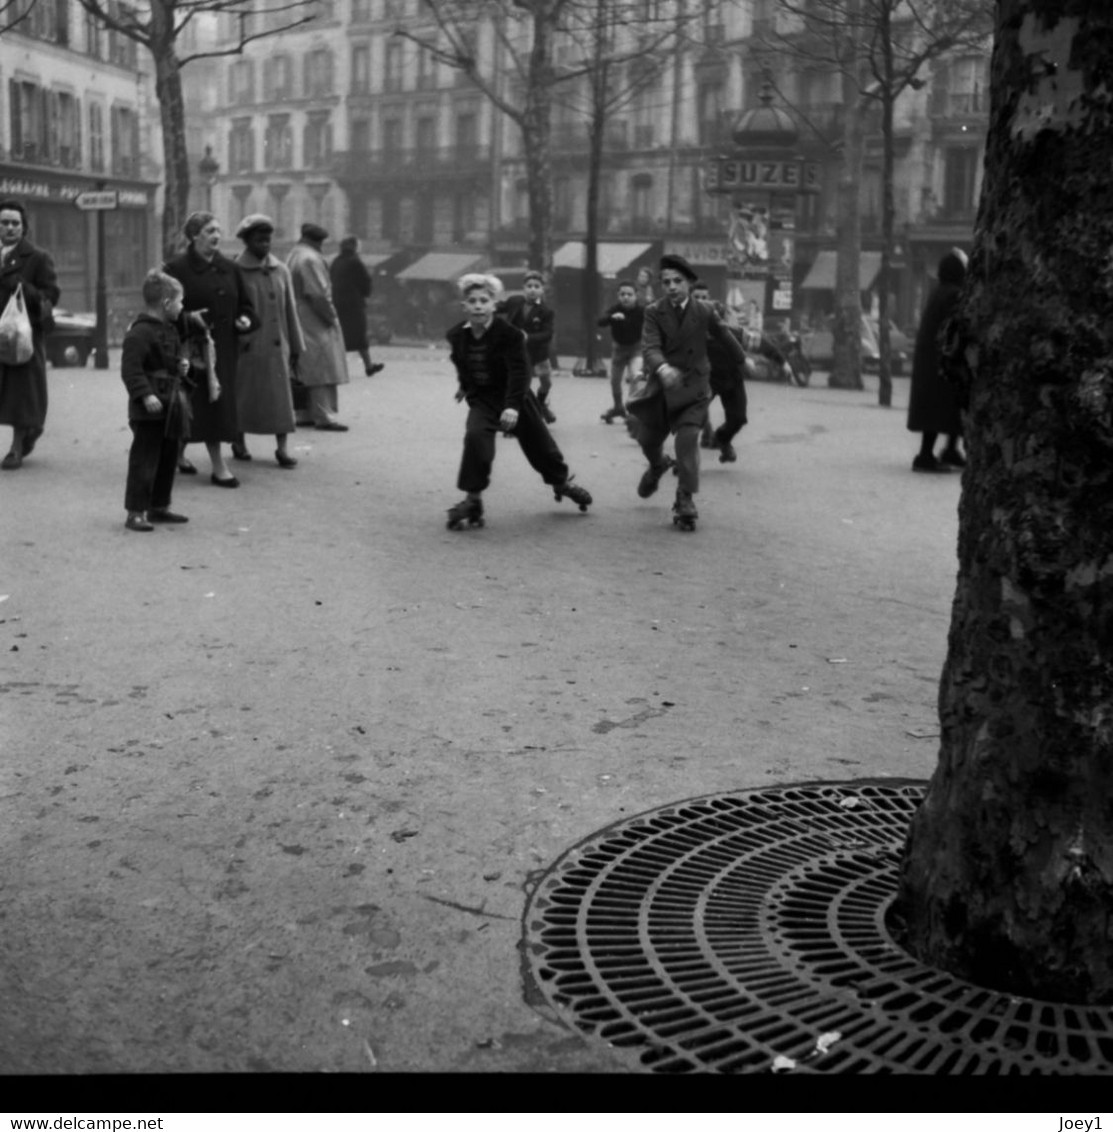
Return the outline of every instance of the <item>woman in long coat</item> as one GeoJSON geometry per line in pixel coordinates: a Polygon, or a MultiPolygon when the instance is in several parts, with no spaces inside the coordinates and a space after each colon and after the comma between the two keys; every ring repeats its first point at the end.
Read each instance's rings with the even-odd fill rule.
{"type": "Polygon", "coordinates": [[[967,258],[960,249],[952,249],[942,257],[937,272],[938,284],[926,304],[915,341],[907,429],[922,434],[921,450],[912,463],[913,470],[919,472],[944,472],[964,466],[965,460],[957,445],[962,432],[961,412],[955,388],[941,374],[940,333],[954,311],[965,279],[967,258]],[[940,433],[947,437],[943,451],[936,458],[934,448],[940,433]]]}
{"type": "MultiPolygon", "coordinates": [[[[203,312],[202,319],[209,329],[215,345],[216,373],[221,392],[215,401],[211,401],[207,380],[196,381],[192,397],[193,415],[190,440],[205,443],[212,463],[211,481],[221,487],[238,487],[240,483],[227,467],[220,444],[233,442],[241,431],[238,423],[236,381],[240,336],[251,332],[259,323],[240,268],[218,251],[222,230],[211,212],[195,212],[187,220],[183,230],[189,244],[186,252],[167,263],[164,270],[182,283],[184,290],[183,310],[186,333],[195,339],[203,332],[196,318],[190,318],[190,312],[203,312]]],[[[187,475],[196,469],[183,456],[178,469],[187,475]]]]}
{"type": "Polygon", "coordinates": [[[0,424],[11,425],[13,432],[11,448],[0,463],[4,470],[18,470],[41,436],[45,423],[48,397],[44,335],[53,325],[52,308],[60,296],[53,262],[49,254],[29,243],[26,211],[20,201],[0,201],[0,312],[21,282],[32,332],[33,354],[26,364],[0,366],[0,424]]]}
{"type": "Polygon", "coordinates": [[[373,288],[371,275],[358,254],[358,240],[350,235],[340,241],[339,252],[329,266],[333,299],[343,335],[345,351],[357,351],[363,363],[368,377],[384,369],[383,363],[372,363],[369,350],[367,304],[373,288]]]}
{"type": "Polygon", "coordinates": [[[245,433],[274,435],[276,439],[275,457],[279,467],[293,469],[298,461],[287,452],[288,434],[296,429],[291,388],[291,372],[305,348],[289,271],[270,251],[274,222],[260,213],[244,219],[235,233],[246,245],[235,261],[241,270],[260,324],[257,330],[242,339],[236,381],[241,438],[233,446],[233,457],[243,460],[252,459],[241,436],[245,433]]]}

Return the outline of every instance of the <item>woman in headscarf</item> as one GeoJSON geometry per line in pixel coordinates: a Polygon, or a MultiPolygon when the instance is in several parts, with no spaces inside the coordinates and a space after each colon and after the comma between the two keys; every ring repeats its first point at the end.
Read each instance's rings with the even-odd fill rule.
{"type": "Polygon", "coordinates": [[[963,431],[957,391],[942,375],[940,334],[956,308],[966,275],[967,256],[956,247],[942,256],[937,273],[938,284],[929,298],[922,315],[915,342],[907,426],[908,430],[922,434],[920,451],[913,460],[912,469],[918,472],[945,472],[965,466],[965,459],[957,445],[963,431]],[[933,451],[940,433],[948,437],[938,458],[933,451]]]}
{"type": "Polygon", "coordinates": [[[47,410],[47,386],[44,336],[53,326],[52,309],[60,294],[51,255],[30,243],[27,215],[23,205],[15,200],[0,201],[0,311],[4,310],[20,283],[32,331],[33,352],[28,362],[17,365],[0,365],[0,424],[12,426],[12,446],[0,463],[4,470],[18,470],[43,432],[47,410]]]}
{"type": "MultiPolygon", "coordinates": [[[[220,445],[234,442],[241,431],[238,420],[236,379],[240,336],[251,332],[260,324],[239,266],[220,253],[221,226],[210,211],[192,213],[183,227],[189,245],[186,251],[166,264],[164,270],[182,283],[184,291],[183,307],[186,333],[196,340],[207,328],[213,339],[219,395],[212,401],[208,380],[197,380],[192,397],[191,440],[205,443],[212,465],[211,481],[218,486],[234,488],[240,483],[228,468],[220,445]]],[[[196,470],[184,456],[184,448],[178,471],[190,475],[196,470]]]]}

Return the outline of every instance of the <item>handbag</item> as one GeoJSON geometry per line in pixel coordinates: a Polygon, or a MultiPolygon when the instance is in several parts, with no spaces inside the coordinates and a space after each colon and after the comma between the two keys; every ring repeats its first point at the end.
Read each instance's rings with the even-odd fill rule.
{"type": "Polygon", "coordinates": [[[30,361],[34,350],[32,329],[24,298],[22,284],[19,283],[0,317],[0,364],[9,365],[23,365],[30,361]]]}

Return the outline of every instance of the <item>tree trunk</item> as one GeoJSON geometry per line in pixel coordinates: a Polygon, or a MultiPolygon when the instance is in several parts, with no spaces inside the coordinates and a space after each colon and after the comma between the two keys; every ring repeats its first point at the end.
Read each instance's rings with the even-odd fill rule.
{"type": "MultiPolygon", "coordinates": [[[[605,116],[597,112],[593,115],[589,131],[589,156],[586,205],[585,260],[581,315],[583,331],[586,338],[584,354],[584,368],[587,374],[593,374],[597,365],[596,346],[596,322],[601,304],[598,265],[598,216],[605,116]]],[[[601,63],[599,70],[606,72],[606,63],[601,63]]]]}
{"type": "Polygon", "coordinates": [[[882,0],[879,13],[883,74],[881,95],[883,156],[882,181],[882,222],[880,267],[878,279],[879,295],[879,406],[888,407],[892,405],[892,360],[889,328],[891,263],[894,239],[895,204],[894,199],[894,66],[890,0],[882,0]]]}
{"type": "Polygon", "coordinates": [[[842,77],[844,116],[843,145],[839,175],[837,201],[837,258],[832,370],[828,382],[829,387],[859,390],[864,388],[861,376],[861,312],[859,271],[861,248],[860,191],[864,152],[864,124],[857,79],[856,57],[846,63],[842,77]]]}
{"type": "Polygon", "coordinates": [[[178,253],[182,246],[182,229],[188,214],[188,203],[190,188],[190,171],[186,144],[185,117],[180,68],[172,43],[157,52],[152,51],[155,68],[155,87],[159,108],[163,142],[164,180],[162,227],[163,255],[168,258],[178,253]]]}
{"type": "Polygon", "coordinates": [[[529,82],[526,95],[527,103],[522,128],[530,213],[529,256],[530,266],[544,273],[547,279],[552,279],[552,217],[551,126],[552,91],[554,79],[552,56],[552,33],[546,5],[540,4],[534,9],[532,45],[529,62],[529,82]]]}
{"type": "Polygon", "coordinates": [[[1113,11],[1106,0],[1074,2],[1067,17],[1059,0],[999,0],[985,180],[968,283],[952,331],[952,368],[969,403],[966,421],[968,460],[959,512],[959,575],[940,693],[941,757],[905,848],[897,909],[907,925],[907,947],[922,960],[982,985],[1059,1002],[1113,1003],[1113,511],[1113,323],[1109,318],[1113,208],[1107,173],[1113,162],[1113,117],[1105,79],[1113,66],[1113,11]]]}

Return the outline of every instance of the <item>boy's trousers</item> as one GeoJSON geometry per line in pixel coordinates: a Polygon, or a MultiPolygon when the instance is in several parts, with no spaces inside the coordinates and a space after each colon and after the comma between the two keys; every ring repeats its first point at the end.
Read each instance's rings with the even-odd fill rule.
{"type": "MultiPolygon", "coordinates": [[[[470,401],[465,433],[463,453],[457,484],[460,490],[472,493],[484,492],[490,482],[501,409],[476,398],[470,401]]],[[[554,486],[564,483],[570,474],[561,452],[548,430],[534,395],[527,393],[513,434],[529,463],[541,476],[545,483],[554,486]]]]}
{"type": "Polygon", "coordinates": [[[130,513],[169,508],[178,459],[179,438],[165,436],[166,423],[162,420],[130,422],[133,438],[129,456],[124,506],[130,513]]]}

